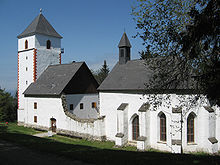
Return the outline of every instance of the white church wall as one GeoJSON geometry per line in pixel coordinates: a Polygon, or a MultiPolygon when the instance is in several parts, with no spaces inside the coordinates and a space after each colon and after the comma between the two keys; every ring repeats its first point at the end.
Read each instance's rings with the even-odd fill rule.
{"type": "Polygon", "coordinates": [[[55,118],[57,120],[56,125],[57,123],[57,127],[62,127],[62,109],[61,102],[60,98],[39,98],[25,97],[25,107],[26,118],[25,123],[28,124],[37,125],[47,127],[49,128],[50,126],[50,120],[51,118],[55,118]],[[34,109],[34,103],[37,103],[37,109],[34,109]],[[34,116],[37,116],[37,122],[34,122],[34,116]]]}
{"type": "Polygon", "coordinates": [[[66,95],[66,99],[69,111],[74,114],[78,117],[82,119],[97,118],[99,113],[98,111],[98,107],[94,108],[92,108],[92,103],[94,102],[96,105],[97,107],[98,103],[98,94],[73,94],[71,95],[66,95]],[[73,104],[73,110],[70,110],[70,104],[73,104]],[[83,109],[80,109],[80,104],[82,103],[83,105],[83,109]]]}
{"type": "Polygon", "coordinates": [[[151,108],[150,111],[151,116],[150,117],[150,126],[151,124],[150,135],[151,137],[149,143],[152,148],[154,148],[165,151],[171,151],[171,141],[172,137],[171,132],[171,126],[170,128],[171,122],[170,122],[172,118],[170,111],[171,107],[169,108],[165,107],[161,106],[160,105],[156,111],[151,108]],[[160,138],[160,122],[159,113],[164,113],[166,117],[166,141],[161,141],[160,138]]]}
{"type": "Polygon", "coordinates": [[[144,101],[142,100],[141,99],[142,95],[140,94],[112,93],[99,92],[100,106],[100,115],[102,116],[106,116],[105,119],[105,127],[106,135],[109,140],[115,140],[115,136],[117,133],[117,109],[121,104],[122,103],[128,103],[128,118],[127,116],[128,124],[128,140],[131,141],[132,139],[132,135],[130,131],[132,126],[132,121],[130,120],[131,118],[135,113],[138,114],[138,109],[140,108],[144,101]]]}
{"type": "Polygon", "coordinates": [[[34,35],[36,36],[35,44],[37,49],[45,49],[45,48],[47,44],[47,40],[50,40],[51,42],[51,49],[53,49],[59,51],[60,51],[61,45],[61,39],[56,37],[44,35],[38,34],[34,35]]]}
{"type": "Polygon", "coordinates": [[[17,119],[18,123],[24,123],[25,121],[25,114],[24,109],[22,110],[18,110],[17,113],[17,119]]]}
{"type": "Polygon", "coordinates": [[[97,139],[100,139],[100,137],[104,136],[104,120],[102,119],[98,119],[93,121],[93,122],[76,120],[72,119],[65,114],[64,111],[62,104],[61,98],[49,98],[29,97],[25,97],[25,125],[27,126],[36,127],[36,128],[40,127],[48,130],[51,126],[50,120],[51,118],[55,118],[56,120],[56,124],[57,132],[68,134],[70,134],[74,136],[85,137],[97,137],[97,139]],[[37,103],[37,109],[34,109],[34,103],[37,103]],[[37,116],[37,122],[34,122],[34,116],[37,116]]]}
{"type": "Polygon", "coordinates": [[[18,66],[18,83],[19,87],[18,91],[19,97],[19,109],[24,109],[24,97],[23,93],[27,88],[33,81],[33,62],[34,50],[30,50],[26,51],[17,53],[19,54],[18,61],[19,61],[18,66]]]}
{"type": "Polygon", "coordinates": [[[19,112],[20,111],[24,110],[24,97],[23,93],[31,83],[35,81],[46,68],[50,65],[55,64],[59,64],[61,56],[60,54],[61,50],[60,51],[61,44],[61,40],[62,39],[53,37],[37,34],[36,35],[25,37],[18,39],[18,106],[19,104],[18,110],[18,121],[23,123],[23,119],[22,114],[24,114],[24,112],[19,112]],[[51,41],[51,49],[46,49],[46,43],[47,39],[51,41]],[[25,49],[25,43],[26,39],[28,42],[28,47],[29,48],[25,49]],[[35,51],[36,49],[36,53],[35,55],[35,51]]]}
{"type": "MultiPolygon", "coordinates": [[[[173,94],[167,97],[169,95],[160,95],[169,99],[162,99],[162,104],[157,107],[156,110],[152,108],[152,104],[150,107],[150,112],[146,121],[148,121],[150,126],[149,130],[145,131],[148,143],[150,147],[171,152],[178,153],[180,152],[180,144],[172,144],[173,139],[175,141],[181,142],[181,123],[180,121],[181,117],[181,113],[172,113],[172,108],[177,108],[182,106],[183,119],[182,136],[182,144],[184,152],[201,151],[208,152],[212,152],[214,146],[212,146],[208,139],[210,131],[212,132],[209,122],[209,114],[207,110],[205,110],[203,106],[207,105],[208,103],[207,99],[200,100],[199,99],[195,105],[190,105],[190,99],[196,96],[194,95],[177,95],[173,94]],[[194,143],[187,143],[187,117],[192,111],[195,115],[194,124],[194,143]],[[158,115],[162,111],[166,117],[166,142],[160,141],[160,121],[158,115]]],[[[106,116],[105,122],[107,139],[115,141],[115,136],[117,132],[117,113],[117,109],[121,103],[128,103],[128,124],[129,122],[128,131],[129,141],[133,140],[132,139],[132,121],[131,119],[132,115],[138,114],[138,110],[143,103],[150,102],[149,96],[140,94],[128,93],[114,93],[100,92],[100,115],[106,116]]]]}
{"type": "Polygon", "coordinates": [[[216,106],[215,107],[216,121],[216,138],[218,141],[218,150],[220,150],[220,107],[216,106]]]}
{"type": "Polygon", "coordinates": [[[26,50],[25,48],[25,42],[27,39],[28,43],[28,49],[27,50],[30,49],[36,48],[35,47],[35,36],[33,35],[34,36],[29,36],[22,38],[18,39],[18,51],[22,51],[26,50]]]}

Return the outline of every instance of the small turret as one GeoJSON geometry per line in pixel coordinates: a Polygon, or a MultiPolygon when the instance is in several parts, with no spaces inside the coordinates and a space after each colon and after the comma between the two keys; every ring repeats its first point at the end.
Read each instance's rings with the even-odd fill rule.
{"type": "Polygon", "coordinates": [[[131,45],[127,36],[125,32],[124,33],[120,41],[118,46],[119,48],[119,64],[124,64],[128,61],[130,60],[130,51],[131,45]]]}

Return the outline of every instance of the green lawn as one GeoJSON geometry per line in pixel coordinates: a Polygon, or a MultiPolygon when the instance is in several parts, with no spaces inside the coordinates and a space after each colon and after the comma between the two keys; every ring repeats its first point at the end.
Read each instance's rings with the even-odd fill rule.
{"type": "Polygon", "coordinates": [[[220,164],[220,156],[201,155],[197,155],[183,154],[185,155],[167,153],[157,152],[152,151],[142,152],[136,152],[135,147],[115,148],[114,143],[110,142],[89,141],[82,139],[73,138],[56,135],[52,137],[48,138],[40,138],[32,136],[34,134],[40,132],[35,130],[17,125],[13,123],[9,125],[7,130],[0,133],[0,138],[26,147],[35,150],[43,152],[48,152],[52,153],[72,159],[77,159],[86,162],[97,164],[160,164],[189,164],[220,164]]]}

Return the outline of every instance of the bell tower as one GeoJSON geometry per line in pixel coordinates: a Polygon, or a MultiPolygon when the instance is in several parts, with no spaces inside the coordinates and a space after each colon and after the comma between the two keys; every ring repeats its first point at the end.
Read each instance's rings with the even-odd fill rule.
{"type": "Polygon", "coordinates": [[[118,46],[119,48],[119,64],[126,64],[126,62],[130,60],[130,51],[131,45],[127,36],[125,32],[124,33],[120,41],[118,46]]]}
{"type": "Polygon", "coordinates": [[[18,79],[17,83],[18,99],[18,122],[24,122],[24,97],[23,93],[31,83],[35,82],[36,80],[46,68],[50,65],[57,64],[61,64],[61,42],[62,36],[58,34],[52,26],[43,15],[41,9],[40,13],[31,23],[21,34],[17,36],[18,40],[18,79]]]}

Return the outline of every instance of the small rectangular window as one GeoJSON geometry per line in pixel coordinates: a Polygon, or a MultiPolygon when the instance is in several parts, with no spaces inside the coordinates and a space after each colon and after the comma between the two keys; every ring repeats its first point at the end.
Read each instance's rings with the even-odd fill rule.
{"type": "Polygon", "coordinates": [[[28,56],[26,56],[26,61],[28,58],[28,56]]]}
{"type": "Polygon", "coordinates": [[[37,123],[37,116],[34,116],[34,122],[37,123]]]}
{"type": "Polygon", "coordinates": [[[96,108],[97,107],[96,102],[92,102],[92,108],[96,108]]]}
{"type": "Polygon", "coordinates": [[[28,71],[28,67],[26,67],[26,71],[28,71]]]}
{"type": "Polygon", "coordinates": [[[73,110],[73,104],[70,104],[70,110],[73,110]]]}
{"type": "Polygon", "coordinates": [[[37,109],[37,104],[38,103],[34,102],[34,109],[37,109]]]}
{"type": "Polygon", "coordinates": [[[124,57],[124,49],[121,49],[120,52],[120,57],[124,57]]]}
{"type": "Polygon", "coordinates": [[[80,109],[83,109],[83,103],[80,103],[80,109]]]}

